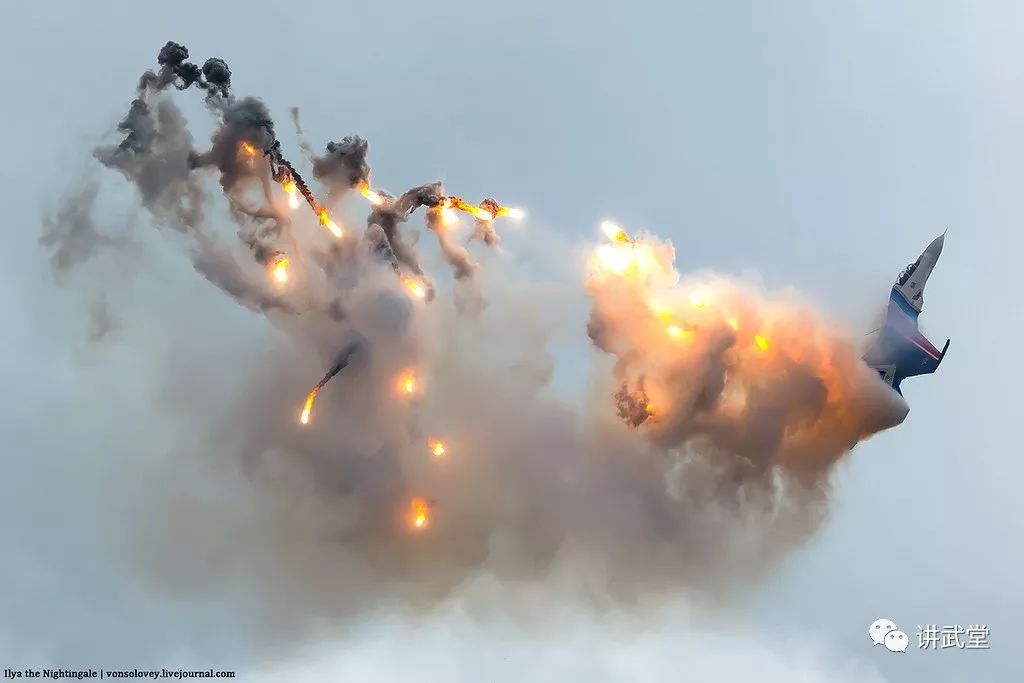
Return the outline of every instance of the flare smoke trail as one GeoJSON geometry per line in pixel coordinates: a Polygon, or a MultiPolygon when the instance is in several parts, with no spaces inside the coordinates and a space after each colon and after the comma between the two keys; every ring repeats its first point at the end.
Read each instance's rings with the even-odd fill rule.
{"type": "MultiPolygon", "coordinates": [[[[601,361],[604,353],[615,360],[610,376],[595,365],[593,401],[579,406],[555,399],[545,391],[552,363],[544,346],[578,287],[526,283],[517,273],[499,272],[492,307],[475,316],[459,316],[450,306],[423,306],[429,287],[416,252],[400,238],[399,228],[418,206],[459,279],[476,269],[443,231],[444,211],[462,210],[484,224],[509,213],[496,203],[460,206],[437,182],[395,196],[369,191],[366,146],[358,137],[330,146],[312,175],[340,191],[358,186],[373,203],[363,240],[332,239],[314,225],[302,226],[270,192],[283,168],[313,209],[320,204],[292,165],[286,163],[263,103],[252,98],[237,100],[229,89],[229,70],[220,60],[198,71],[187,62],[187,50],[169,42],[159,58],[160,70],[142,78],[135,103],[120,127],[125,140],[97,150],[96,158],[137,187],[141,203],[160,226],[186,238],[195,269],[249,310],[263,313],[274,326],[275,335],[248,340],[229,363],[203,363],[208,337],[192,345],[169,320],[166,337],[188,362],[175,363],[159,396],[186,396],[188,399],[164,405],[158,434],[168,450],[151,456],[114,454],[133,484],[112,537],[123,539],[140,577],[161,589],[201,593],[212,589],[259,615],[255,629],[270,642],[393,604],[429,608],[466,583],[497,581],[500,587],[477,607],[506,611],[549,602],[552,594],[602,605],[653,607],[680,591],[705,597],[728,596],[735,587],[756,579],[818,526],[832,465],[861,439],[900,419],[890,394],[860,362],[846,335],[792,298],[710,274],[679,279],[672,244],[645,236],[634,240],[617,228],[594,254],[585,288],[592,307],[587,331],[601,361]],[[220,119],[209,151],[197,152],[180,111],[162,94],[172,85],[205,89],[207,106],[220,119]],[[238,240],[222,241],[207,218],[206,178],[215,169],[245,248],[257,257],[237,260],[238,240]],[[309,267],[280,287],[258,264],[307,253],[309,267]],[[317,419],[303,427],[295,415],[311,378],[331,368],[314,390],[314,398],[333,376],[332,390],[319,396],[317,419]],[[413,500],[435,500],[429,524],[411,527],[407,515],[413,500]],[[424,436],[443,438],[448,452],[441,463],[424,446],[424,436]],[[294,247],[280,238],[288,225],[303,237],[294,247]],[[358,372],[343,372],[360,338],[358,372]],[[226,386],[214,377],[229,370],[242,379],[226,386]],[[258,188],[263,203],[251,205],[247,189],[258,188]]],[[[60,259],[87,267],[88,261],[58,256],[68,240],[46,241],[60,259]]]]}

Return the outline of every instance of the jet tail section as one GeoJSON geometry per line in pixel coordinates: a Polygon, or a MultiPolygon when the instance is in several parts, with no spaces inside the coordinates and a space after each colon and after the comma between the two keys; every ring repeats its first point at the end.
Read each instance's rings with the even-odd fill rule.
{"type": "Polygon", "coordinates": [[[890,320],[886,324],[878,341],[865,356],[864,361],[877,372],[882,380],[902,395],[900,384],[905,378],[934,373],[942,361],[949,347],[950,342],[948,338],[940,351],[914,326],[895,324],[890,320]]]}
{"type": "Polygon", "coordinates": [[[898,368],[898,381],[910,377],[934,373],[938,368],[948,349],[950,341],[947,339],[941,351],[936,348],[922,333],[918,332],[907,339],[908,345],[907,349],[904,353],[904,364],[898,368]]]}

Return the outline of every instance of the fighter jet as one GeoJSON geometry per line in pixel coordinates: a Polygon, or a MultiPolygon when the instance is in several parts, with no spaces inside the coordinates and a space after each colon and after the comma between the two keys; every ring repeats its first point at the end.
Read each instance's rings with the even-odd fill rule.
{"type": "Polygon", "coordinates": [[[918,329],[918,317],[922,311],[924,302],[923,293],[926,282],[936,264],[943,247],[945,232],[932,242],[916,261],[905,268],[892,287],[885,322],[876,341],[863,357],[864,361],[877,372],[883,381],[902,395],[900,384],[906,378],[935,372],[945,355],[950,342],[948,338],[940,352],[918,329]]]}

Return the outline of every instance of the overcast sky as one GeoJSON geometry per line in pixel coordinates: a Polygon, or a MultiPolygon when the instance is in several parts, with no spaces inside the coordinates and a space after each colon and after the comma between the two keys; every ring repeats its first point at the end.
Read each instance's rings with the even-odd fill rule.
{"type": "MultiPolygon", "coordinates": [[[[1019,189],[1024,182],[1024,102],[1019,35],[1024,9],[1018,3],[890,2],[459,2],[261,3],[64,3],[5,1],[0,43],[4,163],[0,167],[6,241],[0,280],[5,409],[0,416],[0,544],[0,662],[5,666],[178,666],[180,662],[241,667],[254,658],[233,624],[246,617],[217,609],[214,601],[150,593],[104,551],[104,516],[123,483],[93,475],[89,454],[124,437],[99,395],[121,397],[130,424],[136,388],[152,377],[146,354],[128,346],[100,352],[85,343],[86,321],[66,287],[56,287],[38,238],[44,214],[90,165],[89,151],[124,114],[139,75],[167,39],[185,43],[198,59],[217,54],[231,64],[235,92],[263,97],[297,157],[286,114],[297,104],[316,147],[353,132],[368,138],[376,183],[395,190],[440,177],[470,197],[500,194],[527,208],[531,217],[506,247],[529,249],[529,234],[554,232],[571,242],[591,239],[599,219],[610,217],[673,239],[680,268],[758,274],[768,288],[796,287],[829,314],[864,332],[897,273],[948,227],[944,252],[928,286],[923,328],[936,345],[953,338],[939,373],[903,384],[912,411],[904,425],[860,444],[836,472],[831,516],[816,535],[725,616],[705,625],[683,602],[657,619],[633,624],[628,614],[599,621],[560,612],[536,629],[468,620],[454,608],[423,624],[385,616],[304,653],[284,652],[264,672],[386,680],[414,673],[426,680],[482,680],[508,673],[561,680],[709,679],[714,680],[1015,680],[1024,675],[1020,657],[1024,508],[1017,340],[1024,334],[1016,263],[1024,243],[1019,189]],[[991,651],[917,650],[917,626],[988,624],[991,651]],[[905,656],[871,649],[866,627],[879,616],[893,619],[914,641],[905,656]]],[[[196,283],[170,287],[155,268],[132,274],[133,287],[157,292],[189,334],[240,342],[260,321],[241,317],[223,321],[218,303],[195,302],[196,283]]],[[[567,383],[580,373],[569,352],[557,377],[567,383]]],[[[122,212],[105,219],[112,230],[140,217],[122,212]]]]}

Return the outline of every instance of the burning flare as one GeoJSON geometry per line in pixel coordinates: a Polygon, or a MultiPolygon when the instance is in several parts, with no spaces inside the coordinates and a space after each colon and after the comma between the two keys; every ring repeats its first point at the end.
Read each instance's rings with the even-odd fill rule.
{"type": "Polygon", "coordinates": [[[289,179],[283,183],[283,187],[288,195],[290,208],[294,210],[300,205],[300,200],[298,194],[298,190],[295,182],[289,179]]]}
{"type": "Polygon", "coordinates": [[[409,506],[409,520],[412,527],[417,530],[421,530],[427,528],[430,522],[429,515],[429,504],[426,500],[417,497],[412,499],[409,506]]]}
{"type": "Polygon", "coordinates": [[[443,201],[446,206],[460,210],[471,215],[478,220],[487,221],[493,220],[495,216],[492,212],[485,208],[471,204],[459,197],[455,196],[448,196],[443,201]]]}
{"type": "Polygon", "coordinates": [[[426,294],[426,291],[422,285],[413,278],[405,273],[399,273],[399,277],[406,288],[414,297],[421,299],[425,298],[426,294]]]}
{"type": "Polygon", "coordinates": [[[431,452],[435,457],[440,458],[447,454],[446,447],[443,441],[436,439],[428,439],[428,446],[431,452]]]}
{"type": "Polygon", "coordinates": [[[397,382],[397,386],[399,393],[411,396],[416,392],[418,384],[417,379],[414,372],[410,370],[400,375],[397,382]]]}
{"type": "Polygon", "coordinates": [[[602,274],[638,279],[646,279],[653,270],[659,267],[660,257],[654,246],[642,239],[631,237],[624,229],[609,221],[603,221],[600,227],[612,244],[601,244],[594,253],[593,261],[597,271],[602,274]]]}
{"type": "Polygon", "coordinates": [[[319,384],[310,391],[307,397],[302,411],[300,417],[300,423],[304,425],[308,424],[310,419],[311,411],[320,388],[319,384]]]}
{"type": "Polygon", "coordinates": [[[631,239],[626,231],[613,222],[608,220],[606,220],[601,223],[601,229],[612,242],[619,243],[629,243],[631,239]]]}
{"type": "Polygon", "coordinates": [[[361,194],[374,206],[378,206],[384,203],[384,197],[371,189],[366,181],[360,182],[358,187],[361,194]]]}
{"type": "Polygon", "coordinates": [[[254,157],[257,152],[256,148],[250,143],[246,141],[242,141],[240,145],[241,151],[250,157],[254,157]]]}
{"type": "Polygon", "coordinates": [[[285,284],[288,280],[289,275],[288,270],[290,264],[290,260],[285,254],[277,254],[270,263],[270,271],[275,281],[281,284],[285,284]]]}
{"type": "Polygon", "coordinates": [[[319,216],[321,225],[327,229],[333,236],[340,239],[343,235],[341,228],[332,220],[328,213],[327,209],[321,209],[319,216]]]}
{"type": "Polygon", "coordinates": [[[507,217],[517,221],[522,220],[526,215],[524,209],[505,207],[500,207],[495,216],[496,218],[507,217]]]}

